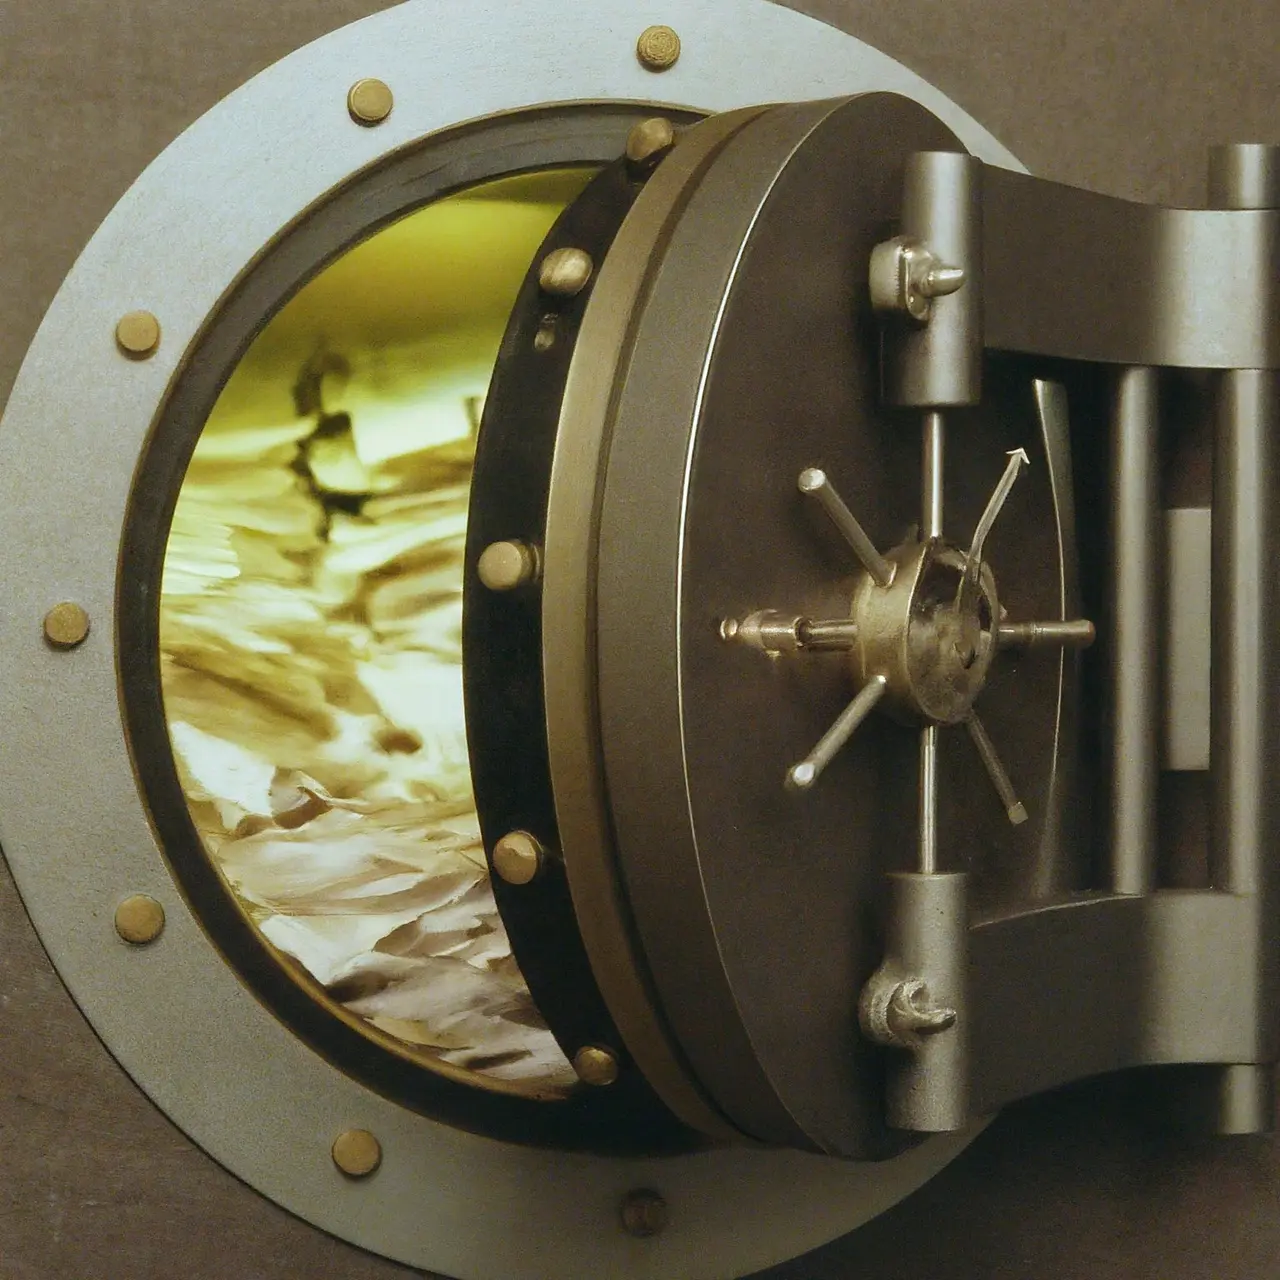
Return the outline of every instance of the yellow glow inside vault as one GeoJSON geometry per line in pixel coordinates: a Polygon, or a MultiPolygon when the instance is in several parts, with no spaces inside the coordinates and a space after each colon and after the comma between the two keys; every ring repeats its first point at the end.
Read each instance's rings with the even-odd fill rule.
{"type": "Polygon", "coordinates": [[[280,956],[301,967],[337,1006],[440,1070],[557,1097],[575,1078],[528,996],[494,903],[475,814],[463,717],[461,647],[462,560],[476,428],[508,315],[536,249],[560,212],[592,175],[578,169],[507,178],[446,198],[383,230],[328,266],[268,323],[232,376],[203,432],[181,490],[165,561],[161,610],[162,679],[173,747],[193,820],[231,892],[280,956]]]}

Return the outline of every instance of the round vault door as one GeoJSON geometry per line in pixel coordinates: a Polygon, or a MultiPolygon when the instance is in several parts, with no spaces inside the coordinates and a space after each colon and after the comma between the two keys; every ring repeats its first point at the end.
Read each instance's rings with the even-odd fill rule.
{"type": "MultiPolygon", "coordinates": [[[[228,100],[156,163],[101,231],[52,309],[9,405],[3,533],[26,565],[2,630],[6,656],[3,846],[53,960],[106,1043],[149,1094],[209,1152],[266,1194],[330,1231],[404,1261],[455,1276],[742,1275],[829,1239],[900,1198],[959,1151],[973,1131],[910,1136],[886,1124],[882,1060],[857,999],[881,959],[880,884],[916,866],[925,793],[938,871],[965,869],[979,913],[1077,884],[1060,837],[1065,735],[1077,691],[1065,661],[1001,644],[1021,620],[1069,616],[1072,550],[1060,441],[1045,436],[1027,378],[994,365],[983,406],[954,413],[960,436],[935,505],[922,511],[919,415],[883,409],[867,263],[896,216],[904,155],[921,150],[1008,156],[937,93],[855,41],[768,5],[721,0],[695,6],[678,34],[640,22],[626,3],[572,6],[576,55],[495,83],[490,67],[547,65],[529,46],[570,20],[562,5],[447,11],[458,40],[426,39],[442,15],[407,5],[307,49],[228,100]],[[717,52],[732,20],[758,64],[717,52]],[[241,133],[270,100],[275,136],[241,133]],[[40,497],[74,485],[79,508],[40,497]],[[52,773],[83,780],[51,794],[52,773]]],[[[948,1016],[920,1000],[913,1026],[948,1016]]]]}

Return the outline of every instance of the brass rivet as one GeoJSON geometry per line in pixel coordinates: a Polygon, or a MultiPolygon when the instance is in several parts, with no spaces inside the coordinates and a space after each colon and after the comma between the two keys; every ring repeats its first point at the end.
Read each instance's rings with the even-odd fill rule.
{"type": "Polygon", "coordinates": [[[668,1224],[668,1207],[664,1198],[656,1191],[649,1189],[639,1189],[628,1192],[621,1205],[621,1218],[624,1229],[632,1236],[638,1238],[651,1238],[661,1233],[668,1224]]]}
{"type": "Polygon", "coordinates": [[[146,895],[134,895],[120,903],[115,912],[115,929],[122,940],[133,945],[147,945],[157,940],[165,928],[165,914],[163,906],[155,899],[146,895]]]}
{"type": "Polygon", "coordinates": [[[655,25],[647,28],[640,36],[637,45],[637,55],[641,63],[646,69],[656,72],[666,71],[676,64],[681,54],[681,42],[678,34],[671,26],[655,25]]]}
{"type": "Polygon", "coordinates": [[[519,541],[500,541],[490,545],[482,552],[477,565],[478,575],[483,585],[492,591],[508,591],[535,580],[539,572],[539,557],[535,548],[519,541]]]}
{"type": "Polygon", "coordinates": [[[574,297],[584,289],[591,278],[594,268],[593,260],[589,254],[579,248],[562,248],[553,251],[544,258],[540,266],[539,281],[541,288],[550,295],[567,298],[574,297]]]}
{"type": "Polygon", "coordinates": [[[378,78],[365,78],[356,82],[349,91],[347,102],[350,115],[356,123],[368,127],[377,125],[386,120],[391,113],[394,105],[394,96],[389,86],[378,78]]]}
{"type": "Polygon", "coordinates": [[[677,138],[676,131],[670,120],[660,117],[656,117],[638,123],[630,130],[626,146],[626,157],[632,170],[647,170],[663,158],[674,146],[677,138]]]}
{"type": "Polygon", "coordinates": [[[513,885],[527,885],[536,877],[542,865],[543,851],[538,841],[525,831],[515,831],[505,835],[498,840],[493,849],[493,861],[494,869],[503,881],[513,885]]]}
{"type": "Polygon", "coordinates": [[[84,608],[73,602],[62,602],[51,608],[45,616],[43,623],[44,635],[49,644],[60,649],[72,649],[83,643],[90,632],[90,619],[84,608]]]}
{"type": "Polygon", "coordinates": [[[617,1056],[610,1050],[596,1046],[586,1046],[578,1051],[573,1061],[575,1071],[582,1082],[593,1087],[606,1087],[615,1083],[619,1077],[620,1067],[617,1056]]]}
{"type": "Polygon", "coordinates": [[[382,1159],[382,1149],[377,1137],[365,1130],[347,1130],[334,1141],[331,1151],[333,1161],[340,1171],[348,1177],[359,1179],[371,1176],[380,1166],[382,1159]]]}
{"type": "Polygon", "coordinates": [[[161,326],[156,316],[148,311],[140,310],[128,313],[118,321],[115,333],[117,344],[121,352],[132,359],[140,360],[148,358],[158,350],[161,338],[161,326]]]}

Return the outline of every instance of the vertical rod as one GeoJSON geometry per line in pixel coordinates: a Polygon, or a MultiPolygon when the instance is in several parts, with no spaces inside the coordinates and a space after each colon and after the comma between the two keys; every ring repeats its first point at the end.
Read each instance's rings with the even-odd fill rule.
{"type": "Polygon", "coordinates": [[[1257,894],[1268,852],[1268,769],[1276,744],[1274,724],[1268,724],[1268,705],[1274,696],[1273,632],[1279,620],[1271,608],[1276,567],[1270,560],[1270,536],[1275,532],[1274,433],[1280,429],[1275,372],[1236,369],[1220,376],[1215,454],[1211,584],[1211,774],[1213,793],[1211,870],[1214,887],[1233,893],[1257,894]]]}
{"type": "Polygon", "coordinates": [[[983,163],[964,152],[930,151],[908,154],[904,165],[901,234],[925,246],[943,266],[963,269],[965,281],[956,293],[933,299],[929,321],[924,326],[902,326],[886,341],[882,366],[882,388],[886,403],[896,406],[929,408],[975,404],[981,401],[983,354],[982,209],[983,163]]]}
{"type": "Polygon", "coordinates": [[[937,808],[938,786],[938,726],[931,723],[921,731],[920,743],[919,794],[919,873],[926,875],[936,875],[938,862],[938,817],[937,808]]]}
{"type": "MultiPolygon", "coordinates": [[[[1276,701],[1278,604],[1274,558],[1277,530],[1276,435],[1280,428],[1280,385],[1276,371],[1234,370],[1221,374],[1217,383],[1212,527],[1211,682],[1211,770],[1212,804],[1210,870],[1213,883],[1220,890],[1255,898],[1255,973],[1258,1052],[1255,1061],[1223,1068],[1217,1080],[1218,1132],[1265,1131],[1272,1127],[1272,1079],[1277,1048],[1277,936],[1273,837],[1276,831],[1266,765],[1273,757],[1278,731],[1276,701]]],[[[1212,204],[1226,208],[1280,208],[1280,148],[1236,144],[1211,151],[1209,183],[1212,204]]],[[[1275,313],[1260,320],[1275,325],[1275,313]]]]}
{"type": "Polygon", "coordinates": [[[923,427],[922,471],[922,539],[926,541],[942,537],[944,513],[945,437],[944,417],[941,412],[931,411],[924,414],[923,427]]]}
{"type": "Polygon", "coordinates": [[[1112,888],[1118,893],[1145,894],[1156,888],[1156,814],[1160,727],[1161,517],[1159,492],[1158,375],[1153,368],[1129,368],[1119,375],[1113,414],[1112,652],[1110,673],[1113,714],[1110,874],[1112,888]]]}
{"type": "Polygon", "coordinates": [[[886,1117],[890,1127],[917,1132],[945,1132],[959,1130],[969,1122],[969,1043],[972,1012],[968,994],[969,952],[967,873],[922,874],[890,874],[886,946],[896,968],[926,982],[932,1004],[957,1010],[958,1019],[950,1029],[925,1037],[917,1050],[893,1055],[886,1063],[886,1117]]]}

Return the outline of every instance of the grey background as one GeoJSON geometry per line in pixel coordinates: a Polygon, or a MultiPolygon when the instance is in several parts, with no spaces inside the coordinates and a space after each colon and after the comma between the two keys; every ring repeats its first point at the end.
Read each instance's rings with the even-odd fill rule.
{"type": "MultiPolygon", "coordinates": [[[[1089,1085],[1011,1109],[959,1160],[907,1203],[841,1242],[769,1274],[772,1280],[1107,1280],[1230,1280],[1280,1276],[1280,1146],[1270,1140],[1186,1141],[1151,1132],[1138,1120],[1141,1082],[1121,1080],[1089,1085]]],[[[276,1280],[305,1276],[368,1280],[415,1274],[334,1241],[264,1201],[206,1158],[149,1105],[99,1045],[54,976],[0,863],[0,1280],[189,1277],[193,1280],[276,1280]]],[[[851,0],[794,0],[793,6],[853,32],[926,76],[994,131],[1035,173],[1128,197],[1188,203],[1201,199],[1204,149],[1220,140],[1280,141],[1280,0],[1218,5],[1202,0],[909,0],[875,5],[851,0]]],[[[0,401],[6,395],[41,316],[83,243],[137,174],[184,127],[249,75],[319,34],[387,5],[364,0],[0,0],[0,401]]],[[[652,17],[678,26],[678,0],[667,0],[652,17]]]]}

